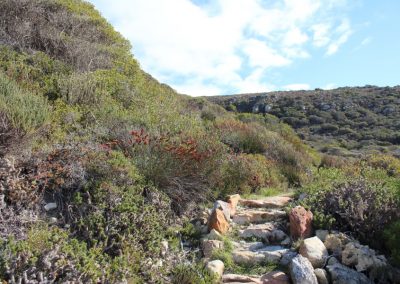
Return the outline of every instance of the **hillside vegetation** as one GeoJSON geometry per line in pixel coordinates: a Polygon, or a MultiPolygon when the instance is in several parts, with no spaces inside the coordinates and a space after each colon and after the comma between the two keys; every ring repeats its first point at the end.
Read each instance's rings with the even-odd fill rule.
{"type": "Polygon", "coordinates": [[[299,135],[310,145],[323,152],[334,155],[347,156],[356,156],[367,153],[390,153],[400,157],[400,87],[384,87],[367,86],[353,88],[349,87],[330,90],[326,90],[277,92],[228,96],[210,97],[210,101],[217,103],[229,110],[240,112],[266,114],[274,115],[284,122],[292,126],[299,135]]]}
{"type": "Polygon", "coordinates": [[[303,144],[290,127],[274,119],[267,120],[257,115],[238,116],[206,101],[180,95],[168,86],[160,83],[143,71],[132,55],[130,44],[115,31],[90,4],[77,0],[6,0],[0,2],[0,190],[0,278],[10,282],[29,281],[65,282],[70,281],[113,283],[127,279],[134,283],[166,281],[183,256],[179,246],[180,227],[200,203],[231,193],[254,193],[267,186],[285,188],[292,185],[298,186],[309,178],[307,173],[313,161],[319,156],[303,144]],[[169,240],[172,253],[161,266],[157,264],[162,252],[162,240],[169,240]]]}

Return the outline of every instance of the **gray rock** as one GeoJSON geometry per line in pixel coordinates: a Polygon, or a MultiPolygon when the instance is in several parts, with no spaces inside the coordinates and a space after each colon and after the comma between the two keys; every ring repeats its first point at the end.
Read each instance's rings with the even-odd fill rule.
{"type": "Polygon", "coordinates": [[[364,246],[358,243],[350,242],[345,247],[342,253],[342,264],[349,266],[355,266],[356,270],[360,272],[361,271],[366,271],[375,270],[387,266],[387,261],[383,255],[376,255],[374,250],[370,249],[368,246],[364,246]]]}
{"type": "Polygon", "coordinates": [[[289,265],[294,257],[295,257],[299,254],[295,251],[289,251],[284,254],[283,255],[281,259],[279,264],[283,266],[289,266],[289,265]]]}
{"type": "Polygon", "coordinates": [[[291,277],[293,284],[318,284],[318,281],[314,272],[312,265],[308,259],[300,255],[297,255],[297,256],[293,258],[290,264],[289,269],[291,277]]]}
{"type": "Polygon", "coordinates": [[[373,282],[368,279],[366,275],[363,274],[345,266],[339,263],[337,263],[332,265],[328,265],[326,268],[328,272],[329,273],[333,284],[370,284],[373,282]]]}
{"type": "Polygon", "coordinates": [[[338,263],[339,263],[338,259],[336,259],[336,258],[332,256],[332,257],[329,258],[327,264],[328,265],[332,265],[338,263]]]}
{"type": "Polygon", "coordinates": [[[48,211],[52,210],[57,208],[57,203],[47,203],[44,207],[45,210],[48,211]]]}
{"type": "Polygon", "coordinates": [[[222,210],[223,213],[227,221],[229,221],[231,217],[230,207],[228,203],[220,200],[217,200],[214,204],[213,210],[219,209],[222,210]]]}
{"type": "Polygon", "coordinates": [[[206,266],[207,270],[211,271],[209,272],[216,275],[219,279],[222,277],[224,270],[224,263],[220,260],[215,260],[208,262],[206,266]]]}
{"type": "Polygon", "coordinates": [[[300,246],[299,253],[310,261],[314,268],[319,268],[323,267],[328,256],[328,253],[326,248],[322,242],[319,238],[315,236],[315,237],[304,239],[300,246]]]}
{"type": "Polygon", "coordinates": [[[316,232],[315,232],[317,237],[323,242],[324,242],[326,238],[329,233],[329,231],[327,230],[316,230],[316,232]]]}
{"type": "Polygon", "coordinates": [[[317,278],[319,284],[329,284],[328,275],[327,271],[321,268],[318,268],[314,270],[314,272],[317,278]]]}

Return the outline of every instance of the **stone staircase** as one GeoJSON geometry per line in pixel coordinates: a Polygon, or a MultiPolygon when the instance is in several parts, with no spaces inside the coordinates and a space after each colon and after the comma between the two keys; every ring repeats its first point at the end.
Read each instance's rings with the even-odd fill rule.
{"type": "Polygon", "coordinates": [[[384,256],[375,254],[375,251],[344,234],[335,231],[317,230],[314,235],[312,228],[312,213],[301,206],[293,207],[288,215],[284,209],[292,200],[290,196],[284,196],[267,197],[257,200],[241,199],[239,195],[233,195],[228,198],[227,202],[218,200],[209,212],[203,224],[203,231],[209,232],[202,240],[202,249],[207,269],[219,276],[220,283],[239,284],[284,284],[288,283],[301,284],[332,284],[352,283],[356,284],[385,283],[386,279],[391,279],[389,283],[400,283],[400,276],[396,277],[399,271],[393,269],[388,265],[384,256]],[[212,260],[214,250],[222,250],[229,253],[234,264],[245,269],[240,269],[241,273],[251,267],[275,264],[278,269],[263,275],[233,274],[229,269],[225,270],[225,265],[222,261],[217,259],[212,260]],[[381,278],[377,281],[376,274],[383,269],[389,272],[390,278],[381,278]],[[231,248],[224,247],[228,237],[231,248]],[[292,244],[297,239],[301,239],[297,247],[292,244]]]}

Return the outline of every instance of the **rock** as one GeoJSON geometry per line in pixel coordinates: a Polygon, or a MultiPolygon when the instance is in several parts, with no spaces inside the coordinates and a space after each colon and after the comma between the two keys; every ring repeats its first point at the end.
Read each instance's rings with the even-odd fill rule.
{"type": "Polygon", "coordinates": [[[224,270],[224,263],[220,260],[214,260],[207,263],[206,267],[210,273],[215,274],[217,275],[219,279],[222,277],[224,270]]]}
{"type": "Polygon", "coordinates": [[[236,213],[236,209],[239,202],[241,198],[239,194],[234,194],[236,195],[232,195],[228,196],[227,201],[227,202],[229,205],[230,206],[231,216],[234,216],[236,213]]]}
{"type": "Polygon", "coordinates": [[[329,284],[328,276],[328,272],[327,274],[326,270],[319,268],[318,268],[314,270],[314,274],[316,275],[318,282],[318,284],[329,284]]]}
{"type": "Polygon", "coordinates": [[[281,246],[265,246],[261,248],[253,247],[253,250],[245,250],[242,248],[233,249],[232,256],[235,263],[242,265],[253,265],[262,263],[266,262],[273,263],[279,263],[283,255],[289,251],[281,246]]]}
{"type": "Polygon", "coordinates": [[[249,242],[241,241],[239,242],[232,242],[234,249],[238,250],[242,250],[256,251],[261,249],[265,247],[264,243],[260,242],[249,242]]]}
{"type": "Polygon", "coordinates": [[[282,241],[279,243],[283,246],[290,246],[291,242],[291,241],[290,237],[287,237],[282,241]]]}
{"type": "Polygon", "coordinates": [[[47,203],[44,207],[45,210],[48,211],[52,210],[57,208],[57,203],[47,203]]]}
{"type": "Polygon", "coordinates": [[[247,200],[243,199],[239,201],[241,205],[254,208],[280,208],[285,206],[292,200],[290,197],[282,196],[278,196],[274,197],[269,197],[264,199],[258,200],[247,200]]]}
{"type": "Polygon", "coordinates": [[[214,210],[210,217],[208,225],[209,229],[210,230],[214,229],[219,232],[219,233],[224,234],[228,231],[229,227],[229,224],[222,210],[218,209],[217,209],[215,210],[214,210]]]}
{"type": "Polygon", "coordinates": [[[286,213],[284,211],[272,209],[267,211],[251,210],[247,210],[243,212],[238,213],[234,216],[233,217],[233,222],[237,224],[242,225],[253,223],[262,223],[272,221],[286,217],[286,213]]]}
{"type": "Polygon", "coordinates": [[[223,274],[222,281],[224,283],[235,283],[254,284],[262,284],[261,280],[259,278],[255,277],[248,276],[244,275],[230,274],[225,274],[224,276],[223,274]]]}
{"type": "Polygon", "coordinates": [[[312,223],[313,215],[311,211],[307,211],[304,207],[300,206],[297,206],[291,210],[289,214],[290,226],[290,232],[292,239],[305,238],[311,237],[312,233],[312,223]]]}
{"type": "Polygon", "coordinates": [[[169,244],[167,240],[165,240],[161,242],[161,255],[164,256],[166,255],[169,249],[169,244]]]}
{"type": "Polygon", "coordinates": [[[315,233],[318,238],[323,242],[324,242],[326,238],[329,233],[329,231],[327,230],[316,230],[316,232],[315,233]]]}
{"type": "Polygon", "coordinates": [[[350,242],[350,238],[345,235],[345,234],[340,233],[336,233],[334,234],[330,234],[326,236],[324,243],[325,247],[327,248],[329,252],[336,256],[340,257],[343,249],[345,245],[349,242],[350,242]]]}
{"type": "Polygon", "coordinates": [[[370,249],[368,246],[364,246],[354,242],[347,243],[342,253],[342,264],[349,266],[355,266],[356,270],[360,272],[363,271],[368,271],[374,269],[378,269],[387,266],[387,262],[384,256],[382,255],[377,256],[374,250],[370,249]]]}
{"type": "Polygon", "coordinates": [[[268,243],[275,244],[273,243],[278,243],[284,240],[289,237],[282,231],[283,230],[278,229],[276,225],[273,223],[264,223],[266,224],[261,224],[251,225],[246,228],[247,229],[239,230],[239,237],[244,238],[252,238],[254,237],[265,240],[268,243]]]}
{"type": "Polygon", "coordinates": [[[289,269],[291,277],[293,284],[318,284],[318,282],[313,269],[312,265],[308,259],[300,255],[299,255],[292,259],[292,260],[290,264],[289,269]]]}
{"type": "Polygon", "coordinates": [[[211,240],[221,240],[223,239],[222,235],[217,231],[218,230],[212,229],[208,235],[206,235],[206,239],[211,240]]]}
{"type": "Polygon", "coordinates": [[[55,217],[51,217],[50,219],[49,217],[49,223],[52,224],[56,224],[58,221],[59,220],[55,217]]]}
{"type": "Polygon", "coordinates": [[[204,257],[209,258],[210,258],[215,250],[224,248],[224,244],[223,241],[213,240],[204,240],[202,243],[202,249],[204,257]]]}
{"type": "Polygon", "coordinates": [[[310,261],[314,268],[319,268],[323,267],[328,256],[328,252],[326,248],[320,239],[317,236],[303,240],[300,246],[299,253],[310,261]]]}
{"type": "Polygon", "coordinates": [[[366,275],[363,274],[345,266],[339,263],[337,263],[332,265],[328,265],[326,268],[331,278],[332,283],[335,284],[371,284],[372,282],[368,279],[366,275]]]}
{"type": "Polygon", "coordinates": [[[289,251],[284,254],[283,254],[281,259],[279,263],[280,265],[285,266],[289,266],[289,265],[294,257],[295,257],[299,254],[295,251],[289,251]]]}
{"type": "Polygon", "coordinates": [[[231,217],[230,207],[229,203],[219,200],[217,200],[214,204],[213,211],[215,211],[217,209],[223,210],[222,211],[227,221],[229,221],[231,217]]]}
{"type": "Polygon", "coordinates": [[[332,265],[338,263],[339,263],[338,259],[337,259],[334,257],[330,257],[328,260],[327,265],[332,265]]]}
{"type": "Polygon", "coordinates": [[[284,273],[280,271],[273,271],[263,275],[260,279],[262,284],[290,284],[290,281],[288,276],[284,273]]]}

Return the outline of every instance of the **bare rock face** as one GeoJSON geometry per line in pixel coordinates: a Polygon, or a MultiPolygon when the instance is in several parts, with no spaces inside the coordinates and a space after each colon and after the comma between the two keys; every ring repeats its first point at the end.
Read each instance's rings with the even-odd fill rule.
{"type": "Polygon", "coordinates": [[[332,265],[328,265],[326,268],[331,277],[331,280],[333,284],[372,284],[372,283],[367,277],[367,276],[350,268],[339,263],[336,263],[332,265]]]}
{"type": "Polygon", "coordinates": [[[320,239],[316,236],[315,237],[304,239],[300,246],[299,253],[310,261],[314,268],[319,268],[323,267],[325,263],[328,256],[328,252],[326,248],[320,239]]]}
{"type": "Polygon", "coordinates": [[[281,210],[272,209],[272,210],[265,211],[255,210],[249,210],[242,212],[238,213],[234,216],[233,217],[233,222],[234,222],[240,225],[251,224],[257,224],[272,221],[283,218],[287,215],[286,214],[285,212],[281,210]]]}
{"type": "Polygon", "coordinates": [[[299,255],[294,258],[293,258],[289,267],[289,269],[291,277],[293,284],[318,284],[318,282],[315,274],[314,273],[314,269],[312,265],[308,259],[300,255],[299,255]]]}
{"type": "Polygon", "coordinates": [[[305,209],[305,208],[301,206],[297,206],[291,210],[289,214],[290,226],[290,233],[292,238],[294,239],[311,237],[312,233],[312,224],[313,216],[312,212],[305,209]]]}
{"type": "Polygon", "coordinates": [[[204,240],[202,243],[202,249],[204,257],[209,258],[210,258],[215,250],[224,248],[224,244],[223,241],[213,240],[204,240]]]}
{"type": "Polygon", "coordinates": [[[377,270],[378,269],[387,266],[386,258],[382,255],[376,255],[374,250],[370,249],[368,246],[364,246],[354,242],[349,242],[345,247],[342,253],[342,264],[349,266],[355,266],[356,270],[360,272],[363,271],[377,270]]]}
{"type": "Polygon", "coordinates": [[[215,209],[212,213],[208,222],[209,230],[215,229],[217,231],[222,234],[225,234],[229,229],[229,224],[222,210],[218,209],[215,209]]]}
{"type": "Polygon", "coordinates": [[[222,276],[224,271],[224,263],[220,260],[214,260],[207,263],[206,267],[210,272],[211,273],[215,275],[216,275],[220,280],[222,276]]]}
{"type": "Polygon", "coordinates": [[[277,196],[275,197],[269,197],[264,199],[258,200],[243,200],[245,199],[240,200],[240,204],[248,207],[257,208],[280,208],[285,206],[291,201],[290,197],[281,196],[277,196]]]}
{"type": "Polygon", "coordinates": [[[238,204],[241,199],[240,195],[238,194],[234,194],[236,195],[232,195],[228,196],[227,201],[228,205],[229,203],[231,214],[231,216],[234,216],[236,213],[236,209],[238,204]]]}

